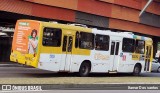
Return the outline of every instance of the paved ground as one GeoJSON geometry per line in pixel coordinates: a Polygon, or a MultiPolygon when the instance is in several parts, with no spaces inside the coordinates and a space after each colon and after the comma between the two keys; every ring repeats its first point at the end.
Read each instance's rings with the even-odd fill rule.
{"type": "MultiPolygon", "coordinates": [[[[129,74],[91,74],[90,77],[78,77],[77,75],[69,73],[55,73],[50,71],[46,71],[38,69],[20,66],[17,66],[13,67],[13,65],[8,66],[8,64],[4,65],[6,66],[2,65],[0,67],[0,84],[127,84],[160,84],[160,73],[144,73],[137,77],[129,74]]],[[[40,91],[23,91],[25,92],[19,91],[0,91],[0,93],[6,93],[4,92],[13,93],[20,93],[18,92],[27,93],[76,93],[98,93],[96,92],[103,93],[117,93],[121,92],[126,93],[150,93],[148,92],[154,93],[158,93],[158,90],[151,91],[151,90],[144,91],[140,90],[137,91],[133,90],[132,91],[128,90],[77,90],[73,89],[75,90],[58,90],[40,91]]]]}
{"type": "Polygon", "coordinates": [[[62,73],[56,73],[48,71],[41,70],[33,68],[23,67],[20,66],[16,67],[0,67],[0,84],[102,84],[111,83],[115,84],[124,83],[131,83],[135,84],[140,83],[140,84],[153,83],[160,84],[160,73],[148,73],[142,74],[139,76],[138,77],[130,75],[131,74],[91,74],[90,77],[78,77],[74,74],[62,73]]]}

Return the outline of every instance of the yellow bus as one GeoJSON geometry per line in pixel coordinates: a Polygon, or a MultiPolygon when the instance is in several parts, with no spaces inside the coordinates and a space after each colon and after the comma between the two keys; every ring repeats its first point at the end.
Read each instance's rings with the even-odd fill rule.
{"type": "Polygon", "coordinates": [[[129,32],[113,32],[109,30],[101,30],[84,27],[73,25],[45,22],[33,20],[18,20],[16,24],[13,40],[12,47],[10,58],[11,61],[41,69],[46,70],[57,72],[78,72],[80,76],[87,76],[91,73],[133,73],[134,75],[138,75],[142,72],[151,72],[151,65],[153,54],[153,48],[152,43],[153,43],[152,39],[147,37],[135,35],[129,32]]]}

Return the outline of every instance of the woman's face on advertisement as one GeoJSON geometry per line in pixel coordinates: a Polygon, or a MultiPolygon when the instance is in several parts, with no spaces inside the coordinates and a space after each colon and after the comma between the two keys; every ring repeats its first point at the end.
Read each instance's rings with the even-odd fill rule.
{"type": "Polygon", "coordinates": [[[33,33],[33,38],[37,37],[36,36],[36,33],[34,31],[33,33]]]}

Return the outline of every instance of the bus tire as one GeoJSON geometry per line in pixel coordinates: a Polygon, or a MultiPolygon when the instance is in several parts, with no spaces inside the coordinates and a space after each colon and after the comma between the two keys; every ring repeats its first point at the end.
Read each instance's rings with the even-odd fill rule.
{"type": "Polygon", "coordinates": [[[85,62],[81,64],[79,71],[79,76],[83,77],[87,77],[89,75],[91,67],[89,63],[85,62]]]}
{"type": "Polygon", "coordinates": [[[157,72],[160,73],[160,67],[158,67],[157,72]]]}
{"type": "Polygon", "coordinates": [[[139,76],[141,71],[141,66],[137,64],[136,64],[133,71],[133,75],[135,76],[139,76]]]}

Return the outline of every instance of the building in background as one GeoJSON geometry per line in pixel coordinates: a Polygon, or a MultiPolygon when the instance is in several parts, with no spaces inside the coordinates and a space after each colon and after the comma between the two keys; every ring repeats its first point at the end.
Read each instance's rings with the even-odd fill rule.
{"type": "MultiPolygon", "coordinates": [[[[152,2],[141,16],[139,18],[139,14],[149,0],[0,0],[0,27],[5,27],[14,28],[15,24],[18,19],[31,19],[45,21],[56,21],[62,23],[79,23],[88,25],[90,27],[95,27],[99,29],[110,29],[113,31],[129,31],[134,33],[151,37],[154,41],[154,55],[156,54],[157,50],[158,42],[160,42],[160,0],[153,0],[152,2]]],[[[4,56],[2,52],[6,53],[6,50],[10,49],[9,45],[11,45],[9,41],[12,40],[12,35],[10,32],[6,32],[8,36],[6,36],[0,37],[1,40],[0,43],[0,61],[7,61],[9,60],[4,60],[9,56],[4,56]],[[6,44],[3,44],[1,41],[5,41],[6,41],[6,44]],[[1,60],[3,58],[5,59],[1,60]]],[[[7,54],[11,53],[8,50],[7,54]]]]}

